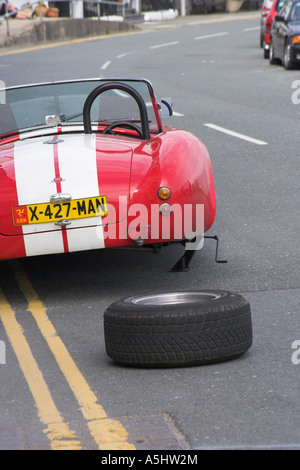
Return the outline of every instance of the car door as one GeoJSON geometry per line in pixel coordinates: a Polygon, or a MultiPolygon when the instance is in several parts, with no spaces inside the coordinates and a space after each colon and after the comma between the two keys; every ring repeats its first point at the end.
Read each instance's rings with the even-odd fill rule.
{"type": "Polygon", "coordinates": [[[284,54],[285,42],[289,29],[287,23],[291,9],[293,5],[293,0],[289,0],[283,7],[279,12],[275,20],[274,25],[274,30],[272,33],[272,37],[274,52],[276,57],[283,59],[284,54]]]}

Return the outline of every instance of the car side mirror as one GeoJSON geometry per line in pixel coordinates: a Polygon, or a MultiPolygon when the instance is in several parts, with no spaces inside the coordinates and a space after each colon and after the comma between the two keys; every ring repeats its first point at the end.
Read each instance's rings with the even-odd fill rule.
{"type": "Polygon", "coordinates": [[[275,15],[274,21],[277,22],[284,22],[285,20],[284,16],[278,15],[276,17],[275,15]]]}
{"type": "Polygon", "coordinates": [[[163,116],[172,116],[173,114],[173,108],[172,99],[170,98],[165,98],[161,100],[161,111],[163,116]]]}

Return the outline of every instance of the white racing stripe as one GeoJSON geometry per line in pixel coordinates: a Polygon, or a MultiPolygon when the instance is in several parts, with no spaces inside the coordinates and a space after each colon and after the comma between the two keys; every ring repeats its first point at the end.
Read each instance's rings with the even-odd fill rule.
{"type": "MultiPolygon", "coordinates": [[[[53,182],[55,177],[54,146],[57,148],[59,171],[61,178],[66,180],[61,182],[61,192],[70,194],[73,199],[91,197],[99,195],[95,141],[94,136],[85,136],[84,142],[81,138],[63,136],[63,142],[56,144],[45,144],[47,138],[37,139],[33,142],[28,141],[16,142],[14,150],[14,158],[16,182],[19,205],[34,204],[50,201],[50,196],[58,192],[57,184],[53,182]]],[[[27,257],[44,254],[61,253],[65,252],[62,228],[52,223],[32,224],[22,226],[26,253],[27,257]]],[[[103,230],[101,226],[101,216],[72,221],[67,232],[68,251],[78,251],[88,249],[104,248],[103,230]]]]}
{"type": "MultiPolygon", "coordinates": [[[[51,194],[55,193],[55,184],[50,182],[55,176],[53,153],[53,145],[44,145],[42,139],[34,144],[35,148],[35,152],[32,151],[32,143],[28,141],[16,142],[14,149],[14,160],[16,183],[19,205],[34,204],[38,202],[45,202],[49,201],[51,194]]],[[[22,226],[25,248],[27,256],[33,256],[43,254],[61,253],[64,252],[61,229],[52,223],[46,224],[26,225],[22,226]]]]}
{"type": "MultiPolygon", "coordinates": [[[[94,135],[86,135],[83,141],[81,136],[69,139],[65,146],[63,142],[58,148],[58,152],[60,175],[65,180],[61,184],[63,193],[70,193],[73,199],[77,199],[101,195],[100,192],[97,173],[96,148],[95,144],[96,140],[94,135]]],[[[69,251],[79,251],[87,249],[95,249],[104,248],[103,230],[101,225],[101,217],[93,217],[85,219],[73,220],[70,225],[67,234],[69,251]],[[74,227],[81,230],[72,230],[74,227]]]]}

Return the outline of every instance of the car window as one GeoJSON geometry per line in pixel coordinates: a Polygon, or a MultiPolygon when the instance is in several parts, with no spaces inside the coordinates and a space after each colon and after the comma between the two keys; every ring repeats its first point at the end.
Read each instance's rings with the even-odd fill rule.
{"type": "Polygon", "coordinates": [[[289,3],[289,5],[287,5],[286,13],[285,13],[284,17],[286,21],[287,21],[290,15],[291,10],[293,7],[293,3],[291,3],[293,2],[289,3]]]}
{"type": "Polygon", "coordinates": [[[280,16],[284,16],[286,12],[286,9],[288,5],[290,2],[288,2],[280,9],[279,10],[279,14],[280,16]]]}
{"type": "Polygon", "coordinates": [[[274,0],[264,0],[262,7],[262,9],[266,8],[269,9],[271,8],[274,0]]]}
{"type": "Polygon", "coordinates": [[[277,0],[276,4],[274,8],[276,12],[279,12],[286,3],[286,0],[277,0]]]}
{"type": "Polygon", "coordinates": [[[300,20],[300,1],[296,1],[298,2],[294,2],[292,8],[290,17],[290,21],[294,21],[299,22],[300,20]]]}
{"type": "Polygon", "coordinates": [[[279,12],[279,15],[284,17],[286,20],[288,16],[293,4],[291,1],[288,1],[281,9],[279,12]]]}
{"type": "MultiPolygon", "coordinates": [[[[57,82],[8,88],[1,93],[2,99],[0,103],[0,135],[32,128],[33,127],[50,127],[57,124],[65,126],[79,125],[83,123],[83,107],[86,99],[90,92],[106,81],[100,80],[77,80],[68,82],[57,82]]],[[[91,121],[96,124],[101,122],[108,123],[119,120],[127,120],[138,123],[140,122],[140,115],[137,103],[129,94],[117,89],[105,92],[96,98],[91,108],[91,121]]],[[[150,127],[154,130],[158,128],[148,83],[142,80],[119,80],[136,89],[145,101],[148,113],[150,127]]]]}

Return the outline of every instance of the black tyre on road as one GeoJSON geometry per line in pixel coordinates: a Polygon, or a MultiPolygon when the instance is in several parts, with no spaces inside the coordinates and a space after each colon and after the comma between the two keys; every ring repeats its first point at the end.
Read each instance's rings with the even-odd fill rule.
{"type": "Polygon", "coordinates": [[[171,367],[201,365],[224,361],[236,358],[246,352],[252,346],[252,329],[251,312],[249,302],[239,294],[218,290],[212,291],[203,291],[167,292],[126,298],[111,304],[104,312],[104,336],[107,355],[119,364],[138,367],[171,367]]]}
{"type": "Polygon", "coordinates": [[[283,64],[286,70],[290,70],[294,68],[294,64],[291,59],[291,46],[288,44],[286,44],[284,49],[284,53],[283,64]]]}
{"type": "Polygon", "coordinates": [[[269,55],[269,63],[272,65],[279,64],[280,62],[274,55],[274,48],[272,43],[270,44],[269,55]]]}

